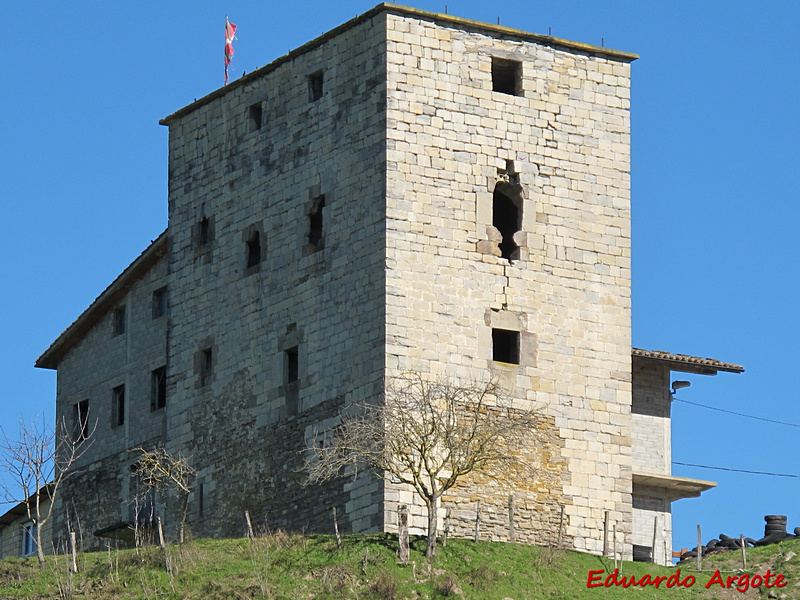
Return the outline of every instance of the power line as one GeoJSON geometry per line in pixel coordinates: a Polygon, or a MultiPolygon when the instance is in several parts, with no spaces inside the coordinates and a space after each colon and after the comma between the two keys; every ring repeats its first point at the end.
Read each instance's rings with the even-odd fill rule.
{"type": "Polygon", "coordinates": [[[794,427],[800,428],[800,424],[791,423],[742,413],[732,411],[685,400],[680,399],[673,397],[674,401],[680,402],[704,408],[747,418],[794,427]]]}
{"type": "Polygon", "coordinates": [[[800,478],[800,475],[794,474],[775,473],[729,468],[713,466],[695,464],[673,461],[672,464],[677,465],[701,468],[716,470],[736,472],[781,477],[796,478],[800,478]]]}

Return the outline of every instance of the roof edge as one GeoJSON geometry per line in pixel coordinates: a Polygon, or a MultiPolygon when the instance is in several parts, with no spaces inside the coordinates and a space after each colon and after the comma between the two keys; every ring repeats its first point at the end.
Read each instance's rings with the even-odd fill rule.
{"type": "Polygon", "coordinates": [[[100,315],[118,300],[127,290],[128,285],[143,275],[158,259],[166,254],[167,246],[167,230],[164,230],[131,264],[127,266],[108,287],[82,312],[78,318],[61,333],[35,362],[34,367],[49,369],[56,369],[59,361],[81,336],[87,332],[99,319],[100,315]]]}
{"type": "Polygon", "coordinates": [[[624,62],[631,62],[639,58],[638,54],[573,41],[548,35],[538,34],[512,28],[454,16],[447,14],[432,12],[387,2],[382,2],[371,9],[351,19],[248,74],[242,76],[232,82],[181,108],[160,120],[159,124],[169,126],[172,122],[220,97],[226,93],[262,76],[288,61],[311,50],[347,30],[383,12],[399,15],[408,15],[432,21],[498,33],[540,43],[549,46],[602,56],[624,62]]]}
{"type": "Polygon", "coordinates": [[[743,366],[736,364],[723,362],[716,359],[693,356],[682,354],[675,354],[659,350],[646,350],[638,348],[632,348],[632,357],[661,362],[667,364],[672,371],[711,375],[715,375],[718,371],[722,371],[736,373],[743,373],[745,370],[743,366]]]}

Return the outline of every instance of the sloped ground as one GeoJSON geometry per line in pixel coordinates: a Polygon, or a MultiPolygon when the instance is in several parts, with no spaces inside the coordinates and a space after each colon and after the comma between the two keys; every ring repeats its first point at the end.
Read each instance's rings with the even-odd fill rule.
{"type": "Polygon", "coordinates": [[[70,577],[67,557],[49,557],[45,569],[39,569],[35,559],[0,561],[0,598],[61,599],[264,599],[421,599],[425,598],[581,600],[591,598],[763,598],[800,598],[800,540],[748,551],[750,572],[764,574],[767,568],[785,575],[787,587],[748,589],[745,593],[714,584],[709,590],[704,587],[716,568],[731,571],[741,567],[741,554],[737,553],[704,559],[704,574],[696,574],[694,564],[680,566],[680,580],[686,584],[689,574],[697,579],[691,587],[665,587],[677,570],[639,563],[622,563],[616,580],[635,578],[637,584],[629,587],[602,585],[613,568],[613,561],[579,553],[500,543],[451,540],[446,549],[440,548],[430,567],[423,555],[424,539],[413,540],[411,564],[399,565],[396,559],[396,537],[388,535],[345,536],[341,551],[331,536],[304,536],[275,533],[252,540],[200,540],[169,548],[167,555],[159,547],[79,555],[79,573],[70,577]],[[646,574],[645,583],[662,576],[659,588],[638,585],[646,574]],[[586,587],[592,570],[592,584],[601,583],[600,587],[586,587]],[[166,571],[167,560],[171,566],[172,576],[166,571]]]}

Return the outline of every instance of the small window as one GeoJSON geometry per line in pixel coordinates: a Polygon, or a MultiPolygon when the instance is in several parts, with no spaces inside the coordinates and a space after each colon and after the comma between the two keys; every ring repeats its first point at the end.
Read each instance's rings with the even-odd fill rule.
{"type": "Polygon", "coordinates": [[[319,100],[323,94],[323,71],[319,71],[308,76],[309,97],[309,101],[312,102],[319,100]]]}
{"type": "Polygon", "coordinates": [[[195,235],[196,245],[199,247],[203,247],[207,245],[211,242],[213,237],[211,220],[207,217],[203,217],[196,225],[196,231],[195,235]]]}
{"type": "Polygon", "coordinates": [[[263,115],[263,111],[261,102],[249,106],[250,132],[260,130],[262,126],[263,115]]]}
{"type": "Polygon", "coordinates": [[[198,514],[201,518],[203,516],[205,507],[204,488],[204,483],[200,482],[198,486],[198,514]]]}
{"type": "Polygon", "coordinates": [[[521,95],[521,75],[522,67],[521,62],[492,57],[492,77],[493,91],[511,95],[521,95]]]}
{"type": "Polygon", "coordinates": [[[518,331],[514,331],[499,329],[492,329],[493,357],[493,361],[519,365],[520,359],[519,342],[520,334],[518,331]]]}
{"type": "Polygon", "coordinates": [[[155,319],[167,315],[167,291],[166,287],[162,287],[162,288],[155,290],[152,295],[152,318],[155,319]]]}
{"type": "Polygon", "coordinates": [[[115,309],[113,313],[113,335],[119,335],[124,334],[126,330],[126,307],[122,306],[115,309]]]}
{"type": "Polygon", "coordinates": [[[21,553],[23,557],[33,556],[36,552],[36,539],[37,525],[31,522],[28,522],[22,526],[22,542],[21,553]]]}
{"type": "Polygon", "coordinates": [[[298,380],[299,376],[299,363],[298,346],[285,350],[286,366],[286,383],[292,383],[298,380]]]}
{"type": "Polygon", "coordinates": [[[151,411],[159,410],[166,406],[166,366],[156,369],[151,372],[151,411]]]}
{"type": "Polygon", "coordinates": [[[118,427],[124,425],[125,419],[125,386],[122,385],[112,389],[112,428],[118,427]]]}
{"type": "Polygon", "coordinates": [[[87,399],[74,404],[73,415],[73,439],[76,441],[82,441],[88,438],[89,432],[89,400],[87,399]]]}
{"type": "Polygon", "coordinates": [[[513,238],[514,234],[521,230],[522,218],[521,210],[518,205],[498,188],[495,188],[493,196],[493,226],[500,232],[502,239],[499,245],[502,257],[509,260],[514,260],[519,258],[519,247],[513,238]]]}
{"type": "Polygon", "coordinates": [[[246,243],[247,257],[246,264],[247,268],[255,267],[261,262],[262,256],[260,237],[260,233],[256,230],[252,234],[250,238],[246,243]]]}
{"type": "Polygon", "coordinates": [[[200,387],[205,386],[209,384],[213,375],[213,353],[212,348],[208,348],[201,351],[199,356],[200,362],[199,368],[200,378],[200,387]]]}
{"type": "Polygon", "coordinates": [[[325,206],[325,196],[322,195],[314,199],[311,212],[309,215],[309,231],[308,242],[314,249],[318,250],[324,248],[323,239],[323,210],[325,206]]]}

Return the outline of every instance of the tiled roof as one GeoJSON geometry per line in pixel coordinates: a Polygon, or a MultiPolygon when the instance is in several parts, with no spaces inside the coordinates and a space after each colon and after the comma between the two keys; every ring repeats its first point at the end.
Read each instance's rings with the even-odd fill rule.
{"type": "Polygon", "coordinates": [[[693,356],[682,354],[674,354],[669,352],[658,350],[647,350],[636,348],[632,348],[632,357],[662,361],[668,364],[670,369],[676,371],[705,374],[715,374],[719,371],[724,371],[736,373],[741,373],[745,370],[743,366],[735,364],[723,362],[716,359],[693,356]]]}

